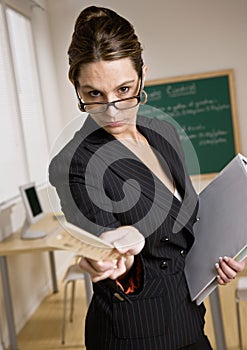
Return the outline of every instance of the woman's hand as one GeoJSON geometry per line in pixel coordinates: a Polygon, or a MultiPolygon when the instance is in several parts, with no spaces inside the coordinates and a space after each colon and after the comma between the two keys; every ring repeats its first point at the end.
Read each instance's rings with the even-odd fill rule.
{"type": "Polygon", "coordinates": [[[135,255],[139,253],[143,249],[145,242],[144,236],[134,227],[132,226],[122,226],[118,228],[117,229],[105,232],[101,234],[100,238],[113,245],[116,249],[118,251],[122,254],[129,255],[135,255]]]}
{"type": "Polygon", "coordinates": [[[130,269],[133,264],[134,260],[134,256],[130,256],[126,257],[122,256],[116,260],[110,261],[106,260],[102,261],[97,261],[89,259],[83,258],[82,257],[79,263],[79,264],[82,269],[90,274],[90,275],[92,282],[97,282],[101,280],[103,280],[107,278],[115,279],[122,275],[128,270],[130,269]]]}
{"type": "Polygon", "coordinates": [[[223,285],[225,285],[233,280],[238,274],[239,273],[243,271],[245,267],[245,263],[244,261],[240,262],[238,262],[232,258],[228,257],[223,257],[225,258],[220,257],[219,259],[219,263],[216,263],[215,266],[217,272],[217,276],[218,284],[223,285]]]}
{"type": "Polygon", "coordinates": [[[111,261],[113,260],[96,261],[91,259],[81,258],[79,264],[81,268],[89,273],[93,282],[97,282],[104,279],[108,278],[115,279],[119,277],[125,273],[130,270],[134,262],[134,256],[140,252],[144,246],[145,242],[144,238],[138,230],[131,226],[122,226],[115,230],[108,231],[104,233],[99,237],[109,243],[111,243],[121,255],[118,259],[111,261]]]}

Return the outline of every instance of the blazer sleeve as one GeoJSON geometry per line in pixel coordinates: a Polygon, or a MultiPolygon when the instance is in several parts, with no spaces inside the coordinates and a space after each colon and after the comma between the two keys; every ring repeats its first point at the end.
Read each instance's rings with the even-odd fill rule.
{"type": "Polygon", "coordinates": [[[98,166],[92,167],[89,171],[87,168],[87,179],[92,180],[86,182],[85,173],[86,164],[80,156],[74,155],[70,163],[69,158],[64,151],[51,161],[49,168],[49,181],[56,189],[56,191],[60,200],[61,209],[66,217],[66,220],[77,226],[82,228],[93,234],[99,236],[102,232],[119,227],[121,224],[113,214],[111,203],[107,198],[103,188],[100,184],[100,170],[98,166]]]}

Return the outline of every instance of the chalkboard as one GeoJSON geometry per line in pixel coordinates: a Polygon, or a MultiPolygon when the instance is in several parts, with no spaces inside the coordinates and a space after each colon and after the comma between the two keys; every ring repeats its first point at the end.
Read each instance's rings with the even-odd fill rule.
{"type": "MultiPolygon", "coordinates": [[[[145,82],[145,90],[148,96],[148,100],[147,104],[156,108],[161,112],[157,117],[163,119],[168,115],[178,123],[185,133],[178,132],[185,150],[186,148],[185,143],[190,140],[195,150],[199,162],[200,174],[209,175],[214,175],[220,171],[239,151],[239,140],[237,123],[236,106],[234,91],[234,79],[232,70],[225,70],[211,73],[207,73],[178,77],[171,79],[164,79],[149,81],[145,82]],[[183,134],[187,135],[187,141],[183,134]]],[[[192,166],[190,168],[189,155],[186,155],[190,175],[197,175],[192,166]]],[[[152,118],[152,114],[147,112],[146,115],[152,118]]]]}

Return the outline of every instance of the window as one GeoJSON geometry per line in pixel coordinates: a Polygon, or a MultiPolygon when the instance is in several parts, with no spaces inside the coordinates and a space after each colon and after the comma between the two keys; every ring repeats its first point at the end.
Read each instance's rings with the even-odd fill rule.
{"type": "Polygon", "coordinates": [[[41,184],[45,182],[46,178],[48,162],[48,146],[46,128],[39,82],[38,70],[36,65],[34,41],[33,42],[31,19],[13,9],[0,3],[0,112],[0,203],[19,195],[19,186],[31,181],[41,184]]]}

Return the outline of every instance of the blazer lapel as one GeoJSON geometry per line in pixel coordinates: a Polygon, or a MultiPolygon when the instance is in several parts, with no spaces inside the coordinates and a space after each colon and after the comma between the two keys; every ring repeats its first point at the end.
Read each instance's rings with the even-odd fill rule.
{"type": "Polygon", "coordinates": [[[127,181],[129,186],[138,191],[142,188],[142,194],[152,201],[167,213],[173,216],[176,220],[177,228],[174,228],[174,233],[178,232],[182,226],[186,226],[192,232],[192,227],[188,223],[192,214],[191,209],[191,203],[189,207],[187,202],[191,202],[190,197],[193,193],[192,187],[186,176],[186,172],[181,171],[183,165],[177,152],[175,151],[171,141],[169,142],[165,136],[158,137],[151,119],[138,117],[137,125],[142,134],[147,138],[150,144],[160,155],[160,161],[164,163],[163,166],[168,167],[176,183],[176,185],[183,199],[182,203],[178,201],[160,180],[154,175],[151,179],[155,182],[150,184],[150,171],[140,160],[137,156],[121,143],[103,129],[98,127],[96,123],[89,117],[91,128],[86,125],[87,131],[92,130],[94,131],[86,136],[84,144],[86,148],[100,160],[104,162],[106,167],[108,167],[120,178],[125,182],[127,181]],[[138,177],[138,181],[129,181],[133,176],[133,171],[143,175],[138,177]],[[155,197],[151,188],[155,187],[155,197]]]}
{"type": "Polygon", "coordinates": [[[193,187],[185,165],[183,159],[182,149],[180,143],[174,133],[170,125],[167,129],[166,133],[164,134],[165,131],[161,132],[159,119],[150,119],[146,121],[146,118],[139,118],[139,129],[148,140],[151,146],[160,153],[160,162],[163,163],[164,168],[168,168],[168,172],[170,172],[176,184],[176,186],[182,198],[182,203],[174,197],[173,204],[170,213],[176,220],[173,230],[173,234],[179,232],[184,225],[193,234],[193,227],[194,219],[191,220],[198,204],[198,197],[193,187]]]}

